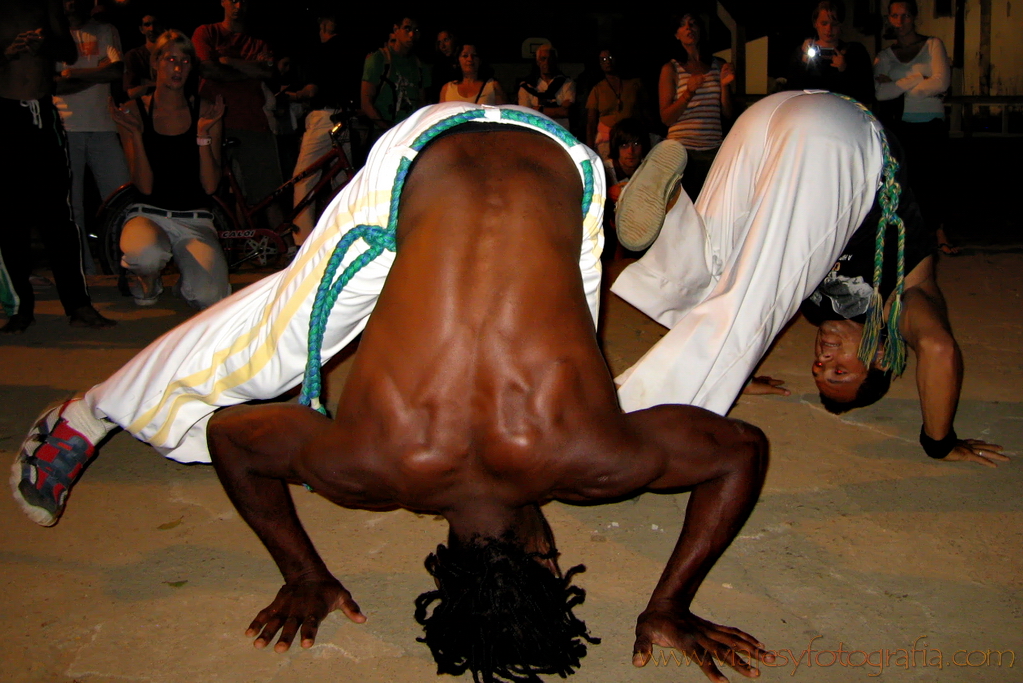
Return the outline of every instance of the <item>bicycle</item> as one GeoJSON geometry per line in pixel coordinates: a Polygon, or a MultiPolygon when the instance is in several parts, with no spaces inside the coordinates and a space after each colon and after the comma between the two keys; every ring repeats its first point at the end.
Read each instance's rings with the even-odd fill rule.
{"type": "MultiPolygon", "coordinates": [[[[225,164],[224,178],[217,193],[211,196],[211,210],[220,243],[231,271],[250,261],[261,267],[275,267],[288,249],[286,238],[292,234],[294,217],[315,202],[324,207],[351,179],[356,172],[343,148],[350,143],[351,114],[339,113],[331,117],[335,124],[330,133],[332,146],[330,150],[298,175],[289,179],[253,206],[247,205],[230,163],[225,164]],[[257,217],[276,200],[293,189],[296,183],[318,172],[322,172],[320,179],[293,208],[286,213],[282,222],[273,229],[257,226],[257,217]],[[345,177],[335,188],[332,183],[343,172],[345,177]]],[[[96,222],[100,264],[105,274],[121,274],[120,234],[132,207],[145,201],[145,197],[130,183],[126,183],[107,197],[98,210],[96,222]]],[[[223,144],[226,151],[238,141],[229,139],[223,144]]]]}

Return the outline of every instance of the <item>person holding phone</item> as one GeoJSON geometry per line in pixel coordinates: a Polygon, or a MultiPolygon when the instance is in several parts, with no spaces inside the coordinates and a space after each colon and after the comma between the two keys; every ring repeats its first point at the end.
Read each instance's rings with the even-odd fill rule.
{"type": "Polygon", "coordinates": [[[846,42],[841,39],[842,23],[844,19],[844,7],[836,0],[821,0],[814,8],[811,17],[816,37],[805,39],[790,61],[786,89],[795,90],[814,89],[825,90],[846,95],[870,106],[874,99],[874,90],[871,60],[864,46],[856,42],[846,42]]]}

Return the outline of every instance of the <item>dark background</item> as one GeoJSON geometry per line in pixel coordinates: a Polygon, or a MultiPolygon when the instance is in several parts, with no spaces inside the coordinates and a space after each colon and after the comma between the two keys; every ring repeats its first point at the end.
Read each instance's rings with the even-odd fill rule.
{"type": "MultiPolygon", "coordinates": [[[[583,63],[582,88],[600,78],[596,58],[601,47],[613,46],[625,71],[642,78],[650,93],[656,93],[657,76],[674,42],[671,16],[664,3],[592,0],[581,4],[501,2],[468,3],[427,1],[409,4],[315,0],[250,0],[248,22],[252,33],[268,41],[277,56],[290,55],[300,58],[306,49],[318,41],[316,17],[333,13],[338,21],[339,35],[365,54],[383,45],[394,22],[405,16],[416,16],[422,28],[419,52],[424,59],[431,60],[436,32],[442,28],[453,29],[461,38],[474,41],[489,63],[520,64],[524,76],[533,64],[521,56],[521,43],[528,37],[545,37],[558,47],[563,62],[583,63]]],[[[955,195],[945,225],[952,239],[963,245],[1021,244],[1019,212],[1016,199],[1022,179],[1020,170],[1006,171],[1001,161],[1023,155],[1023,138],[991,138],[952,139],[947,168],[955,195]]],[[[816,2],[728,2],[729,12],[745,27],[747,40],[769,35],[769,76],[783,75],[790,55],[803,39],[813,34],[809,15],[816,2]]],[[[153,12],[169,26],[191,34],[197,25],[220,21],[224,15],[218,0],[106,0],[105,17],[119,28],[126,51],[143,41],[137,29],[141,15],[153,12]]],[[[712,19],[708,36],[713,52],[730,47],[730,34],[716,17],[714,2],[672,3],[674,12],[695,10],[712,19]]],[[[867,0],[846,0],[846,26],[854,26],[862,33],[879,35],[882,18],[869,12],[867,0]]]]}

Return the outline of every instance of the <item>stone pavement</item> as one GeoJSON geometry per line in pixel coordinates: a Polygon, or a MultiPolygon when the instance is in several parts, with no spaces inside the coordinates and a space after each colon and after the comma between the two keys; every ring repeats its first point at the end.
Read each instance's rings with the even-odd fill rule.
{"type": "MultiPolygon", "coordinates": [[[[920,421],[912,364],[880,404],[838,418],[819,407],[809,371],[813,330],[798,319],[777,342],[760,373],[786,378],[792,397],[743,397],[730,414],[763,427],[772,442],[772,461],[762,499],[744,529],[699,591],[694,611],[706,618],[745,629],[782,654],[775,667],[761,667],[765,681],[1023,681],[1023,464],[1018,459],[997,469],[928,461],[916,442],[920,421]]],[[[343,510],[299,489],[295,493],[301,516],[325,559],[370,617],[360,626],[335,613],[326,620],[311,652],[296,647],[284,655],[254,649],[242,632],[281,584],[269,555],[234,511],[210,466],[179,466],[121,432],[111,439],[72,496],[66,517],[53,529],[38,528],[22,515],[6,492],[0,496],[0,626],[6,635],[0,663],[0,681],[60,683],[307,683],[336,680],[396,683],[435,681],[434,667],[412,616],[414,597],[433,586],[421,562],[446,533],[445,525],[430,516],[343,510]]],[[[643,670],[630,664],[633,626],[677,538],[686,501],[684,495],[647,495],[613,505],[582,508],[552,503],[546,508],[566,566],[584,562],[589,570],[577,580],[589,593],[579,613],[603,643],[592,647],[574,681],[581,683],[703,681],[700,671],[665,652],[643,670]]],[[[138,309],[119,295],[111,278],[98,278],[92,289],[100,310],[121,322],[113,331],[84,331],[68,328],[52,290],[40,292],[39,323],[22,336],[0,339],[0,465],[6,473],[26,428],[45,405],[103,379],[152,339],[190,314],[181,302],[168,296],[152,309],[138,309]]],[[[1019,453],[1023,439],[1023,254],[1009,249],[969,253],[941,262],[939,276],[966,361],[966,378],[956,426],[960,436],[984,438],[1019,453]]],[[[603,336],[610,365],[620,372],[664,332],[659,326],[611,296],[603,336]]],[[[327,394],[335,396],[348,366],[342,362],[331,369],[327,394]]]]}

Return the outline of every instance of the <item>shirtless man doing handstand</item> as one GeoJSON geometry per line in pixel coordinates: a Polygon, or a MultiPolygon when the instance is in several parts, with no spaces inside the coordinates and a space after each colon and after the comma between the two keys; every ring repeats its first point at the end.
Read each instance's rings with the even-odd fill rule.
{"type": "Polygon", "coordinates": [[[364,333],[333,421],[299,405],[235,406],[215,414],[207,428],[214,466],[231,500],[271,553],[286,580],[273,602],[254,619],[247,633],[263,648],[280,632],[275,650],[286,651],[298,634],[303,648],[313,644],[320,621],[337,608],[356,623],[366,620],[351,595],[326,567],[297,518],[288,484],[303,484],[342,507],[384,510],[399,507],[443,515],[451,525],[447,542],[425,561],[439,588],[418,598],[416,614],[442,674],[470,671],[481,678],[572,673],[592,639],[571,610],[584,595],[559,568],[554,538],[541,510],[546,502],[587,503],[615,500],[642,492],[692,490],[680,539],[637,625],[633,662],[640,667],[649,660],[653,643],[699,655],[709,678],[723,680],[707,653],[729,662],[747,677],[757,673],[738,656],[769,657],[753,636],[695,617],[689,607],[703,579],[746,520],[759,494],[767,466],[767,442],[758,428],[690,406],[664,405],[626,415],[619,408],[613,383],[599,350],[579,268],[583,192],[577,167],[564,148],[545,136],[523,129],[495,130],[468,123],[430,143],[417,157],[401,195],[394,262],[364,333]]]}

